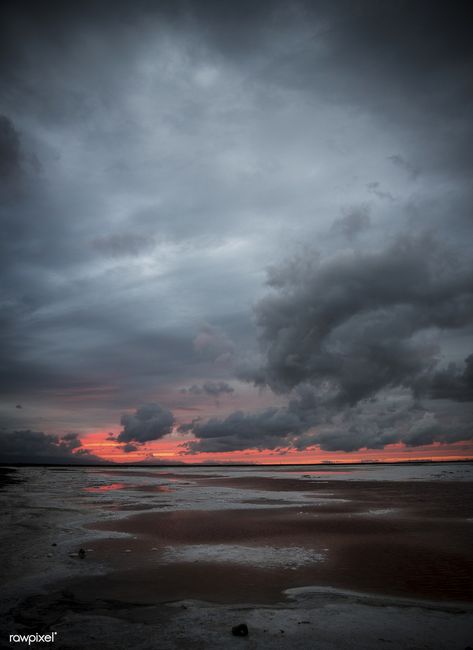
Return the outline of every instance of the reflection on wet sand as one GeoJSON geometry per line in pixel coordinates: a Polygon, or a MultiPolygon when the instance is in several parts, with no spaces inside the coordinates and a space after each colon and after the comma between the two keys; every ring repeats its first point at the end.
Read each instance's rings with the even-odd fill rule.
{"type": "Polygon", "coordinates": [[[108,484],[95,486],[84,487],[82,491],[90,493],[101,493],[119,490],[126,490],[148,492],[172,492],[173,490],[169,486],[163,485],[152,485],[148,484],[142,485],[136,485],[124,483],[112,483],[108,484]]]}
{"type": "Polygon", "coordinates": [[[112,483],[110,484],[96,486],[84,487],[83,490],[85,492],[95,493],[99,493],[117,490],[126,489],[127,487],[127,483],[112,483]]]}
{"type": "Polygon", "coordinates": [[[95,542],[96,559],[107,562],[113,568],[107,577],[97,579],[97,589],[103,586],[108,594],[111,584],[120,592],[120,584],[139,591],[144,572],[149,572],[147,598],[166,598],[165,577],[170,570],[175,575],[171,594],[186,592],[196,598],[229,600],[222,593],[223,587],[211,592],[212,576],[228,576],[228,588],[235,594],[251,582],[256,593],[264,593],[264,599],[278,601],[286,588],[310,585],[323,585],[358,591],[433,600],[473,601],[473,560],[471,552],[472,523],[468,520],[473,514],[473,485],[453,483],[353,482],[339,481],[324,485],[282,479],[238,477],[222,479],[201,478],[199,485],[206,486],[211,482],[245,489],[266,488],[268,494],[296,490],[312,490],[316,502],[287,507],[282,499],[268,501],[266,509],[262,499],[256,509],[150,511],[120,519],[100,522],[90,525],[93,530],[121,532],[129,536],[123,539],[103,539],[95,542]],[[258,559],[261,548],[288,558],[292,549],[302,549],[318,559],[300,564],[294,560],[280,563],[268,571],[258,559]],[[200,565],[205,565],[206,581],[199,580],[200,565]],[[125,548],[131,553],[124,567],[122,552],[125,548]],[[189,543],[199,549],[192,555],[189,543]],[[224,544],[232,551],[223,553],[224,544]]]}
{"type": "Polygon", "coordinates": [[[300,643],[293,648],[310,648],[317,637],[317,648],[377,648],[377,639],[398,639],[398,648],[416,647],[429,636],[429,648],[450,649],[453,638],[465,645],[473,622],[473,564],[471,544],[473,529],[473,469],[465,465],[427,468],[373,468],[331,472],[308,469],[239,468],[154,470],[107,468],[21,471],[22,482],[8,484],[3,496],[12,514],[9,535],[3,535],[3,557],[12,560],[6,584],[14,596],[4,605],[13,626],[37,625],[43,618],[60,627],[67,647],[80,647],[85,634],[88,648],[103,650],[105,641],[121,648],[123,628],[133,640],[127,647],[147,648],[158,639],[163,650],[185,647],[228,647],[215,637],[213,646],[206,645],[215,624],[219,631],[239,622],[242,610],[247,612],[254,648],[280,648],[279,642],[267,636],[282,629],[300,643]],[[343,631],[358,629],[359,644],[354,646],[343,631]],[[202,632],[202,643],[191,645],[196,628],[202,632]],[[313,627],[305,636],[302,621],[313,627]],[[134,627],[138,620],[146,622],[145,629],[134,627]],[[122,627],[114,632],[118,618],[122,627]]]}

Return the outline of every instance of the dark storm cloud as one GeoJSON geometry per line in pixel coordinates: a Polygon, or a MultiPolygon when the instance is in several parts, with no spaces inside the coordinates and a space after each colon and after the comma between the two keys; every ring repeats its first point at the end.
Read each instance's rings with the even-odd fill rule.
{"type": "Polygon", "coordinates": [[[262,412],[251,414],[238,411],[233,413],[224,419],[213,418],[204,423],[194,422],[192,426],[192,430],[199,440],[186,443],[187,453],[206,452],[221,452],[241,450],[250,448],[261,449],[274,449],[287,444],[288,437],[302,432],[306,427],[297,414],[294,414],[287,409],[270,408],[262,412]]]}
{"type": "Polygon", "coordinates": [[[461,402],[469,402],[473,401],[473,354],[464,360],[466,361],[464,370],[459,369],[457,364],[451,363],[447,369],[437,372],[434,376],[428,387],[432,399],[446,399],[461,402]]]}
{"type": "Polygon", "coordinates": [[[257,383],[267,385],[277,391],[287,391],[304,382],[316,384],[327,381],[338,404],[353,404],[386,387],[412,387],[424,372],[428,372],[435,361],[437,350],[427,339],[417,335],[431,328],[446,330],[469,326],[473,319],[473,262],[470,257],[461,258],[430,237],[404,237],[377,252],[343,253],[320,263],[304,260],[295,268],[273,270],[269,283],[276,291],[258,304],[256,312],[267,363],[254,379],[257,383]]]}
{"type": "Polygon", "coordinates": [[[160,439],[171,432],[174,424],[174,417],[172,413],[169,409],[163,407],[156,403],[149,403],[138,408],[134,414],[124,414],[121,419],[123,429],[116,438],[118,442],[128,443],[126,452],[137,450],[136,444],[142,444],[151,441],[160,439]]]}
{"type": "Polygon", "coordinates": [[[471,424],[473,416],[473,407],[470,403],[461,409],[453,408],[448,404],[440,406],[433,402],[419,402],[408,395],[391,392],[386,392],[373,401],[362,402],[355,407],[347,407],[335,413],[331,410],[329,418],[315,429],[302,435],[293,443],[296,448],[303,449],[312,444],[320,445],[321,449],[328,451],[340,451],[351,452],[362,448],[381,449],[387,445],[400,442],[409,447],[413,447],[434,443],[450,443],[472,439],[473,431],[471,424]]]}
{"type": "MultiPolygon", "coordinates": [[[[468,28],[472,13],[470,3],[464,1],[431,3],[426,0],[391,2],[374,2],[367,0],[360,3],[343,2],[306,4],[306,10],[311,13],[315,23],[324,19],[327,29],[325,33],[321,29],[319,38],[326,46],[324,63],[331,73],[340,73],[349,86],[339,84],[334,74],[323,76],[317,70],[312,78],[319,87],[335,90],[340,94],[346,92],[353,99],[372,102],[392,116],[407,109],[404,103],[409,97],[413,112],[420,107],[427,110],[429,117],[436,113],[467,116],[467,106],[451,102],[452,93],[471,102],[472,85],[466,71],[473,60],[473,48],[468,28]],[[358,71],[358,75],[351,75],[355,66],[358,71]]],[[[302,52],[307,67],[314,63],[309,46],[302,52]]],[[[318,33],[314,29],[314,40],[318,33]]]]}
{"type": "Polygon", "coordinates": [[[70,463],[96,463],[104,461],[89,452],[87,449],[83,448],[77,434],[73,433],[66,434],[61,438],[57,436],[29,430],[7,432],[0,432],[0,462],[5,464],[14,463],[39,463],[43,464],[70,463]]]}
{"type": "MultiPolygon", "coordinates": [[[[225,419],[195,424],[192,429],[201,442],[187,444],[191,451],[229,451],[247,446],[273,448],[284,443],[300,448],[318,443],[323,449],[351,451],[364,447],[377,448],[400,441],[412,446],[434,441],[449,442],[471,438],[473,431],[463,422],[455,422],[455,408],[444,421],[430,420],[427,411],[415,398],[473,401],[472,378],[473,356],[468,357],[463,372],[453,365],[437,372],[440,351],[428,332],[459,330],[473,323],[473,259],[453,255],[451,249],[428,237],[404,237],[377,251],[345,253],[323,260],[309,254],[271,271],[269,282],[274,291],[257,305],[256,312],[266,364],[253,370],[253,381],[280,393],[304,389],[303,399],[292,400],[289,406],[254,414],[233,413],[225,419]],[[411,399],[399,402],[393,401],[388,392],[405,390],[411,399]],[[296,438],[317,424],[317,433],[296,438]]],[[[247,367],[242,374],[251,380],[252,371],[247,367]]]]}
{"type": "Polygon", "coordinates": [[[195,420],[188,424],[181,425],[180,432],[192,431],[199,440],[184,442],[185,453],[191,454],[201,452],[223,452],[247,449],[277,449],[294,443],[298,438],[302,434],[317,422],[317,405],[312,391],[305,386],[301,386],[296,392],[296,396],[284,407],[272,407],[256,413],[245,413],[241,411],[234,412],[225,418],[212,418],[205,422],[199,420],[195,420]]]}
{"type": "Polygon", "coordinates": [[[473,418],[473,409],[470,408],[462,417],[456,413],[451,415],[444,421],[436,417],[435,414],[428,412],[416,421],[402,438],[402,441],[409,447],[432,444],[434,442],[447,443],[471,440],[473,436],[473,427],[471,423],[473,418]]]}
{"type": "Polygon", "coordinates": [[[211,452],[216,453],[247,449],[270,449],[289,448],[301,451],[316,444],[324,451],[337,451],[352,452],[363,448],[382,449],[387,445],[401,442],[410,448],[435,442],[450,443],[473,439],[473,408],[471,402],[460,411],[448,405],[438,409],[433,402],[420,403],[409,396],[386,392],[374,400],[363,401],[352,407],[334,408],[318,402],[314,395],[311,407],[304,408],[300,400],[291,400],[288,406],[254,413],[235,412],[223,419],[214,418],[206,422],[195,421],[182,427],[182,431],[193,431],[199,440],[184,443],[185,453],[211,452]]]}

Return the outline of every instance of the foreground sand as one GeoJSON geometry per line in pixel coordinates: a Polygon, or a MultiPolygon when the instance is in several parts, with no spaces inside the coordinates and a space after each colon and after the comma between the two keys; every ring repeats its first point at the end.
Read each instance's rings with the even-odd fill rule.
{"type": "Polygon", "coordinates": [[[15,508],[2,534],[2,561],[11,560],[3,580],[0,647],[13,647],[7,643],[9,633],[58,632],[54,648],[150,648],[164,650],[182,648],[336,648],[463,649],[473,645],[473,481],[453,480],[446,470],[444,480],[347,480],[341,471],[334,481],[306,474],[219,471],[214,472],[121,470],[20,473],[24,483],[12,483],[3,491],[2,500],[15,508]],[[243,621],[249,626],[249,637],[232,637],[231,627],[243,621]],[[75,555],[79,547],[87,548],[83,561],[75,555]],[[56,494],[59,485],[69,498],[56,494]]]}
{"type": "Polygon", "coordinates": [[[321,591],[295,594],[288,604],[264,606],[248,603],[230,606],[196,601],[182,601],[156,605],[138,605],[121,601],[89,599],[81,600],[66,592],[37,596],[23,602],[11,611],[4,621],[5,627],[35,632],[39,629],[58,631],[58,640],[54,647],[63,649],[83,648],[111,650],[115,648],[160,649],[164,650],[222,648],[272,649],[281,648],[298,650],[408,649],[462,650],[470,645],[473,626],[473,610],[469,608],[376,598],[358,595],[321,591]],[[231,636],[231,627],[242,622],[248,624],[249,636],[244,638],[231,636]]]}

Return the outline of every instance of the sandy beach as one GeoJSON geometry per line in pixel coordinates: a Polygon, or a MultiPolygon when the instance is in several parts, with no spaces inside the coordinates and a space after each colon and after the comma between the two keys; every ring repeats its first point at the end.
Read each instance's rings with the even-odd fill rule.
{"type": "Polygon", "coordinates": [[[177,469],[25,468],[4,475],[14,478],[2,488],[0,499],[10,512],[2,527],[2,563],[6,568],[2,588],[2,643],[12,634],[57,631],[56,648],[230,648],[243,646],[251,648],[467,648],[473,641],[473,557],[471,551],[473,519],[473,469],[471,463],[441,465],[316,468],[181,468],[177,469]],[[244,639],[231,635],[232,627],[244,621],[250,632],[244,639]],[[64,488],[61,496],[56,491],[59,481],[64,488]],[[86,557],[77,555],[82,547],[86,557]]]}

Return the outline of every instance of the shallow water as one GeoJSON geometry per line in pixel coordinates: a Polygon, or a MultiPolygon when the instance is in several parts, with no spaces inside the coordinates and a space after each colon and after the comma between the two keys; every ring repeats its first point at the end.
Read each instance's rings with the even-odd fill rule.
{"type": "Polygon", "coordinates": [[[153,602],[189,597],[232,603],[249,589],[257,601],[274,602],[285,598],[285,590],[315,586],[441,601],[473,601],[473,564],[471,542],[473,535],[473,463],[296,467],[22,468],[17,473],[22,482],[6,486],[0,493],[2,516],[0,535],[0,559],[7,568],[2,579],[5,594],[15,594],[56,584],[120,599],[131,593],[136,601],[153,602]],[[84,562],[75,555],[80,547],[87,549],[84,562]]]}

